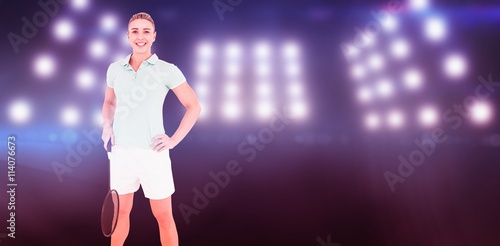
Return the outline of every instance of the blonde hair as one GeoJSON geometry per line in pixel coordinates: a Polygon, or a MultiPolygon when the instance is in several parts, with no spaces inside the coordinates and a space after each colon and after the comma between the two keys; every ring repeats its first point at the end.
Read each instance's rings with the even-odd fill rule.
{"type": "Polygon", "coordinates": [[[153,27],[154,30],[155,28],[155,24],[153,19],[149,14],[144,12],[140,12],[140,13],[135,14],[131,17],[129,21],[129,26],[131,22],[138,19],[144,19],[152,23],[153,27]]]}

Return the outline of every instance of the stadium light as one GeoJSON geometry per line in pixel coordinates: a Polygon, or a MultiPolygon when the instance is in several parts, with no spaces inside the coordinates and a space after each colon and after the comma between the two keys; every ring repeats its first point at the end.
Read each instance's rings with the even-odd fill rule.
{"type": "Polygon", "coordinates": [[[48,55],[41,55],[35,59],[34,68],[36,74],[41,77],[48,77],[52,75],[54,73],[55,69],[55,62],[52,56],[48,55]]]}
{"type": "Polygon", "coordinates": [[[11,102],[8,108],[8,114],[11,121],[16,124],[22,124],[26,123],[30,120],[32,111],[30,105],[28,101],[23,99],[18,99],[12,102],[11,102]]]}

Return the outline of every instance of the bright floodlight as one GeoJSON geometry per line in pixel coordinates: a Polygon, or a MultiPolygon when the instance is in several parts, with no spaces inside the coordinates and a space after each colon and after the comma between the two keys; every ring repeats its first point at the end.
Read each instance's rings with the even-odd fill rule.
{"type": "Polygon", "coordinates": [[[212,57],[214,53],[214,49],[213,45],[207,42],[203,42],[205,43],[201,43],[198,47],[198,54],[199,58],[204,59],[208,59],[212,58],[212,57]]]}
{"type": "Polygon", "coordinates": [[[365,103],[371,101],[372,97],[372,93],[370,89],[366,86],[359,89],[358,92],[357,96],[360,102],[365,103]]]}
{"type": "Polygon", "coordinates": [[[264,42],[263,42],[256,44],[255,48],[254,53],[255,51],[255,56],[259,59],[268,59],[271,53],[271,48],[269,44],[264,42]]]}
{"type": "Polygon", "coordinates": [[[200,62],[202,63],[198,63],[197,67],[197,71],[200,76],[203,77],[209,76],[211,72],[211,67],[208,62],[200,62]]]}
{"type": "Polygon", "coordinates": [[[394,57],[399,59],[408,57],[408,56],[410,49],[408,42],[402,39],[396,39],[391,45],[391,52],[394,57]]]}
{"type": "Polygon", "coordinates": [[[256,71],[257,75],[261,77],[266,77],[270,75],[271,71],[271,65],[267,62],[260,62],[257,64],[256,71]]]}
{"type": "Polygon", "coordinates": [[[117,19],[114,15],[110,14],[105,14],[107,15],[102,16],[100,21],[100,25],[103,30],[106,31],[110,31],[114,30],[117,26],[117,19]]]}
{"type": "Polygon", "coordinates": [[[405,87],[412,90],[421,87],[423,80],[422,82],[422,77],[421,73],[417,70],[412,68],[404,72],[403,76],[403,80],[405,87]]]}
{"type": "Polygon", "coordinates": [[[372,69],[376,71],[377,71],[383,68],[384,66],[384,61],[383,57],[379,54],[377,53],[373,53],[375,54],[371,54],[368,58],[368,66],[372,69]]]}
{"type": "Polygon", "coordinates": [[[107,51],[107,47],[105,42],[102,40],[94,40],[90,42],[89,51],[90,55],[94,58],[102,58],[106,55],[107,51]]]}
{"type": "Polygon", "coordinates": [[[466,63],[464,57],[461,56],[456,54],[451,54],[453,55],[449,55],[445,58],[444,65],[444,69],[447,75],[453,78],[457,78],[462,76],[465,74],[466,70],[466,63]]]}
{"type": "Polygon", "coordinates": [[[91,70],[87,69],[79,71],[76,79],[79,87],[83,89],[89,89],[93,87],[95,83],[95,79],[94,75],[91,70]]]}
{"type": "Polygon", "coordinates": [[[301,71],[301,69],[298,63],[296,62],[290,62],[285,65],[285,71],[287,75],[287,76],[292,77],[296,77],[300,75],[301,71]]]}
{"type": "Polygon", "coordinates": [[[351,60],[357,57],[361,53],[360,49],[356,48],[354,45],[344,44],[340,46],[343,52],[344,52],[344,56],[349,60],[351,60]]]}
{"type": "Polygon", "coordinates": [[[231,62],[225,66],[226,74],[231,77],[237,76],[239,75],[241,71],[240,64],[239,64],[235,62],[231,62]]]}
{"type": "Polygon", "coordinates": [[[267,97],[271,96],[272,90],[272,88],[269,82],[260,82],[257,87],[257,93],[258,95],[263,97],[267,97]]]}
{"type": "Polygon", "coordinates": [[[226,95],[233,98],[238,96],[240,91],[238,86],[237,83],[233,82],[231,82],[227,84],[226,83],[225,90],[226,95]]]}
{"type": "Polygon", "coordinates": [[[383,28],[387,30],[388,31],[392,31],[396,29],[398,25],[397,20],[391,15],[387,15],[389,16],[385,17],[381,24],[383,28]]]}
{"type": "Polygon", "coordinates": [[[234,43],[229,43],[226,47],[226,56],[230,59],[238,59],[240,58],[242,54],[242,50],[241,46],[237,43],[236,43],[232,42],[234,43]]]}
{"type": "Polygon", "coordinates": [[[239,104],[233,101],[228,101],[230,102],[226,102],[223,106],[223,115],[228,119],[232,120],[237,119],[240,115],[241,114],[239,104]]]}
{"type": "Polygon", "coordinates": [[[103,124],[103,119],[102,112],[100,111],[96,111],[94,114],[93,119],[93,123],[97,126],[102,126],[103,124]]]}
{"type": "Polygon", "coordinates": [[[361,64],[357,63],[351,69],[351,75],[356,79],[360,79],[364,78],[365,74],[365,69],[361,64]]]}
{"type": "Polygon", "coordinates": [[[87,8],[88,4],[88,0],[73,0],[72,2],[71,0],[72,7],[77,10],[83,10],[87,8]]]}
{"type": "Polygon", "coordinates": [[[421,124],[427,127],[434,126],[437,124],[438,120],[439,119],[437,110],[435,108],[428,106],[423,108],[420,111],[419,116],[421,124]]]}
{"type": "Polygon", "coordinates": [[[291,43],[286,43],[283,47],[283,54],[286,59],[290,60],[294,60],[298,58],[299,54],[299,48],[297,44],[293,43],[289,42],[291,43]]]}
{"type": "Polygon", "coordinates": [[[55,22],[54,31],[54,33],[57,39],[62,41],[66,41],[71,39],[73,37],[74,33],[74,28],[73,23],[68,20],[64,19],[63,20],[59,20],[56,24],[55,22]]]}
{"type": "Polygon", "coordinates": [[[411,9],[418,10],[424,9],[429,5],[428,0],[410,0],[410,5],[411,9]]]}
{"type": "Polygon", "coordinates": [[[201,98],[205,98],[208,94],[209,93],[209,89],[205,82],[200,82],[196,84],[195,89],[197,96],[199,96],[201,98]]]}
{"type": "Polygon", "coordinates": [[[75,107],[71,106],[66,106],[61,112],[60,118],[63,124],[67,126],[72,126],[76,125],[79,121],[80,120],[80,116],[79,112],[75,107]]]}
{"type": "Polygon", "coordinates": [[[305,102],[301,101],[294,101],[290,106],[290,113],[292,118],[304,118],[307,114],[307,108],[305,102]]]}
{"type": "Polygon", "coordinates": [[[302,95],[303,90],[302,85],[298,82],[293,82],[289,85],[288,90],[288,92],[290,96],[294,97],[298,97],[302,95]]]}
{"type": "Polygon", "coordinates": [[[47,77],[51,75],[52,75],[55,70],[55,62],[53,58],[51,56],[47,55],[43,55],[38,57],[35,59],[34,69],[36,74],[42,77],[47,77]]]}
{"type": "Polygon", "coordinates": [[[257,117],[261,119],[267,119],[272,116],[273,112],[273,108],[272,103],[268,101],[263,101],[265,102],[261,102],[257,105],[256,112],[257,117]]]}
{"type": "Polygon", "coordinates": [[[399,128],[403,125],[404,121],[404,119],[403,115],[400,111],[396,110],[392,110],[394,111],[389,112],[387,121],[389,126],[393,128],[399,128]]]}
{"type": "Polygon", "coordinates": [[[491,119],[492,117],[493,111],[489,103],[483,102],[476,102],[472,108],[471,109],[471,116],[473,121],[478,124],[484,124],[488,123],[491,119]]]}
{"type": "Polygon", "coordinates": [[[384,79],[380,81],[379,81],[376,86],[377,91],[380,96],[386,98],[392,95],[394,90],[393,85],[390,80],[384,79]]]}
{"type": "Polygon", "coordinates": [[[429,40],[434,41],[439,41],[443,39],[445,37],[446,33],[446,26],[443,20],[439,18],[435,17],[433,17],[426,19],[424,25],[425,31],[425,35],[429,40]]]}
{"type": "Polygon", "coordinates": [[[11,103],[8,109],[8,114],[11,121],[16,124],[22,124],[27,122],[31,117],[31,109],[30,104],[25,100],[19,99],[11,103]]]}
{"type": "Polygon", "coordinates": [[[365,120],[365,124],[367,128],[372,129],[370,130],[377,129],[380,125],[380,118],[377,114],[373,113],[369,113],[366,117],[365,120]]]}

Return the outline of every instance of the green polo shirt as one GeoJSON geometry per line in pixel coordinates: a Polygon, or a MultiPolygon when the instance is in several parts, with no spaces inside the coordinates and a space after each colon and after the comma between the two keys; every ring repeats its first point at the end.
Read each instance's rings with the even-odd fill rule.
{"type": "Polygon", "coordinates": [[[150,149],[151,139],[156,135],[165,133],[163,125],[163,104],[168,91],[186,81],[186,79],[180,70],[173,64],[160,60],[155,53],[150,58],[142,63],[136,72],[129,63],[131,55],[127,56],[124,60],[115,62],[110,65],[107,71],[107,85],[114,89],[117,101],[115,115],[113,121],[113,128],[115,140],[115,145],[150,149]]]}

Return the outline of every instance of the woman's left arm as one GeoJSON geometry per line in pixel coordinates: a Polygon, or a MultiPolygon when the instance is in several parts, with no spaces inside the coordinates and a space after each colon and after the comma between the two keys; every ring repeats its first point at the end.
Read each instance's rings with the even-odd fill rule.
{"type": "Polygon", "coordinates": [[[168,137],[166,134],[162,134],[155,136],[152,140],[153,143],[151,147],[156,151],[161,151],[164,149],[171,149],[175,147],[179,143],[180,143],[193,127],[201,111],[201,108],[197,98],[193,90],[187,82],[183,82],[183,83],[174,88],[173,91],[181,103],[186,109],[186,111],[181,121],[179,126],[172,136],[168,137]]]}

